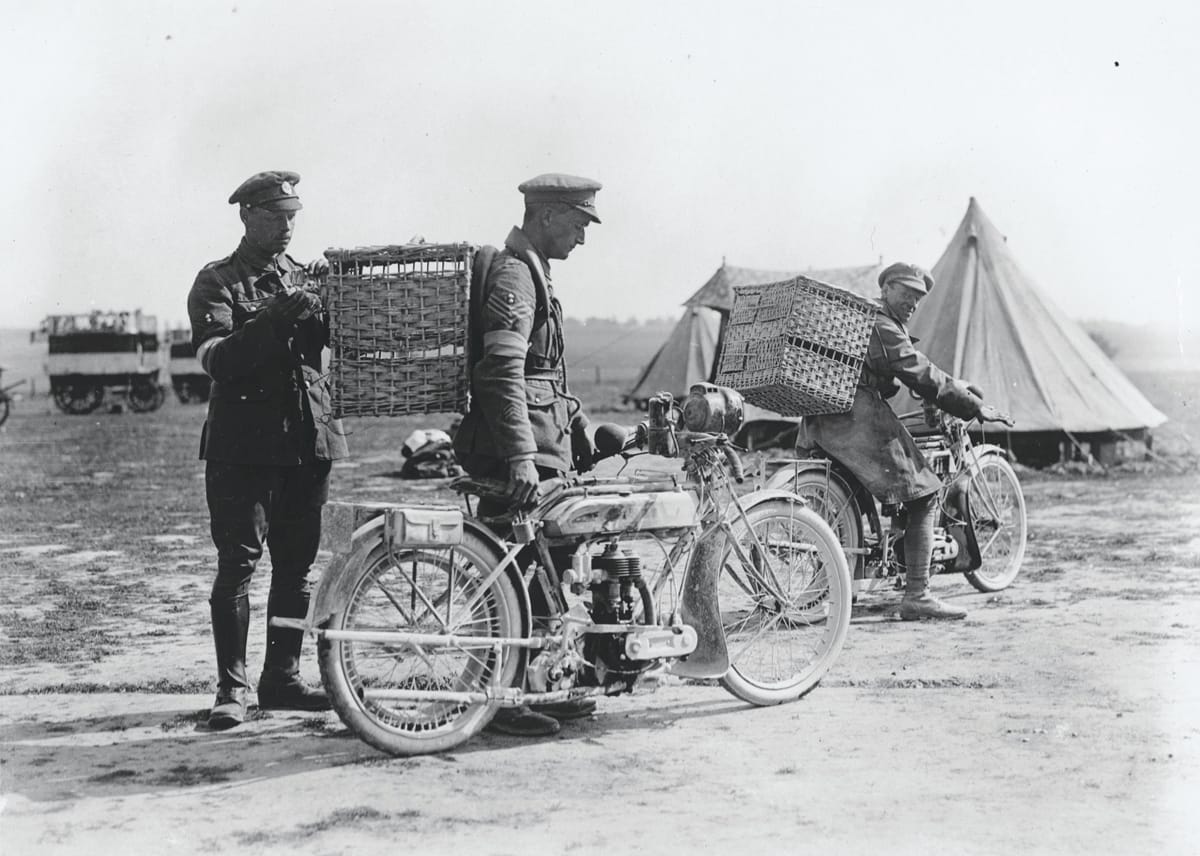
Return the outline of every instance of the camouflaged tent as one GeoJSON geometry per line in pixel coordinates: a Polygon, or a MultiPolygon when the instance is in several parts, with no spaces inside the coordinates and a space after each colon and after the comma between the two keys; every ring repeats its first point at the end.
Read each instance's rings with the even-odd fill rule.
{"type": "Polygon", "coordinates": [[[988,402],[1011,414],[1017,423],[1005,440],[1019,459],[1038,465],[1089,450],[1103,461],[1113,457],[1121,440],[1148,440],[1148,431],[1166,420],[1111,361],[1081,327],[1065,315],[1018,265],[1005,240],[972,197],[964,218],[932,272],[936,287],[920,304],[910,324],[910,333],[921,340],[918,346],[938,367],[982,386],[988,402]]]}
{"type": "MultiPolygon", "coordinates": [[[[678,397],[685,395],[692,384],[712,380],[719,360],[720,342],[733,302],[733,288],[742,285],[772,283],[802,275],[846,288],[864,296],[875,297],[879,294],[876,278],[881,268],[878,264],[858,267],[797,271],[777,271],[736,267],[723,263],[711,278],[684,303],[685,313],[625,398],[642,404],[656,392],[667,391],[678,397]]],[[[755,415],[775,416],[755,409],[755,415]]]]}

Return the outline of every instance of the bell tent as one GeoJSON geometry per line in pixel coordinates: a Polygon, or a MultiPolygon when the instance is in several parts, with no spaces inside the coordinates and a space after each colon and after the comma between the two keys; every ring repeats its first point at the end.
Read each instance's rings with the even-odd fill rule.
{"type": "Polygon", "coordinates": [[[1167,419],[1153,407],[1078,324],[1063,314],[1019,267],[1000,231],[990,222],[975,199],[971,198],[964,218],[932,272],[936,286],[920,304],[909,327],[913,336],[920,339],[919,347],[938,367],[981,386],[989,403],[1012,415],[1016,424],[1007,437],[1007,444],[1020,461],[1037,464],[1054,462],[1086,447],[1103,462],[1112,459],[1121,440],[1149,441],[1149,430],[1167,419]]]}

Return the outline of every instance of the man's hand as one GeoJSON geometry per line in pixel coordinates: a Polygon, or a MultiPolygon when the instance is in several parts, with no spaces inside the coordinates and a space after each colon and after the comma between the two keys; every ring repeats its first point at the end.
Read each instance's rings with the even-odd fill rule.
{"type": "Polygon", "coordinates": [[[536,466],[532,460],[511,461],[507,498],[512,505],[521,508],[532,505],[537,495],[539,480],[536,466]]]}
{"type": "Polygon", "coordinates": [[[269,322],[281,336],[286,336],[295,324],[321,309],[321,300],[314,294],[299,289],[286,293],[276,294],[258,316],[269,322]]]}
{"type": "Polygon", "coordinates": [[[329,264],[327,258],[321,257],[310,262],[304,266],[304,270],[307,276],[317,279],[322,279],[328,275],[329,269],[329,264]]]}
{"type": "Polygon", "coordinates": [[[571,437],[572,459],[574,470],[581,475],[589,471],[594,467],[595,449],[592,440],[584,428],[577,428],[572,431],[571,437]]]}
{"type": "Polygon", "coordinates": [[[990,405],[982,405],[978,415],[979,420],[983,422],[1000,422],[1012,428],[1015,424],[1014,420],[1007,414],[990,405]]]}

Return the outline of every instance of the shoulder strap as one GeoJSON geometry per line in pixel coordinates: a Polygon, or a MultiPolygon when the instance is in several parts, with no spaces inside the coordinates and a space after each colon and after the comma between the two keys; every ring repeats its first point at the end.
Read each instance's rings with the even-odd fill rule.
{"type": "Polygon", "coordinates": [[[469,290],[468,323],[468,371],[481,359],[483,353],[482,316],[482,308],[486,299],[487,280],[492,266],[499,252],[495,246],[483,245],[476,250],[472,259],[469,290]]]}

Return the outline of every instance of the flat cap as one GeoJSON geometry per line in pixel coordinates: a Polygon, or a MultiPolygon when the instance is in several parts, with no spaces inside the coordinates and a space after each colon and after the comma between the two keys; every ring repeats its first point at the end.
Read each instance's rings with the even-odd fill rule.
{"type": "Polygon", "coordinates": [[[239,204],[244,207],[256,207],[274,210],[298,210],[303,207],[293,186],[300,181],[300,175],[291,171],[268,171],[258,173],[245,180],[233,193],[228,200],[230,204],[239,204]]]}
{"type": "Polygon", "coordinates": [[[934,285],[934,278],[923,269],[915,265],[901,262],[896,262],[883,269],[878,276],[878,282],[881,288],[890,283],[899,283],[925,294],[929,293],[934,285]]]}
{"type": "Polygon", "coordinates": [[[600,223],[595,206],[595,195],[602,187],[601,183],[591,179],[558,173],[550,173],[537,176],[520,184],[518,189],[525,196],[526,204],[542,202],[563,202],[586,214],[596,223],[600,223]]]}

